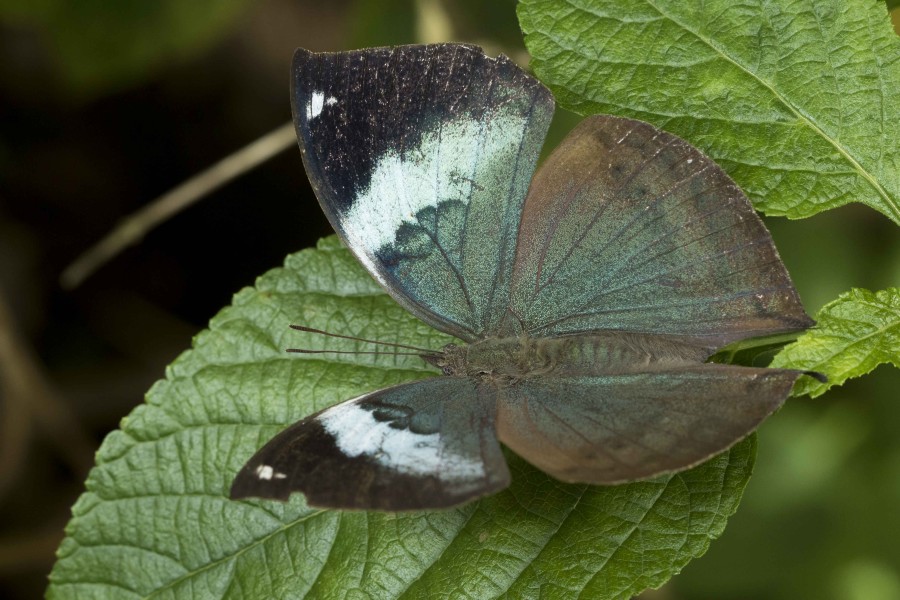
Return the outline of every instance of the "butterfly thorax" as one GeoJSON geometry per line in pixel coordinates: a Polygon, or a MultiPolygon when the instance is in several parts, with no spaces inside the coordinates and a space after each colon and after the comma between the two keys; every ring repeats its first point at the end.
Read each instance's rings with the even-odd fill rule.
{"type": "Polygon", "coordinates": [[[510,385],[529,377],[555,375],[604,375],[668,369],[703,362],[708,353],[705,349],[656,336],[618,332],[595,332],[588,334],[549,338],[537,338],[524,336],[501,338],[487,338],[466,346],[446,345],[439,354],[425,359],[443,370],[444,374],[454,376],[467,376],[503,385],[510,385]]]}

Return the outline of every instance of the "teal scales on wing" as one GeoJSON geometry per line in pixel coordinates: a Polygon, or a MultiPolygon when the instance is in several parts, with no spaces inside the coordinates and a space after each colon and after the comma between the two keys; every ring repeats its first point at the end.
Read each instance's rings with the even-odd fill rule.
{"type": "Polygon", "coordinates": [[[443,370],[445,376],[377,391],[321,411],[286,429],[252,457],[233,482],[232,497],[286,498],[294,491],[304,491],[310,504],[338,508],[401,510],[452,506],[502,489],[510,482],[498,440],[546,472],[562,480],[607,484],[643,479],[693,466],[741,440],[783,403],[800,371],[705,364],[715,349],[744,338],[801,330],[811,325],[769,235],[742,192],[713,161],[681,139],[640,121],[600,115],[583,120],[531,178],[554,107],[549,91],[506,58],[489,58],[473,45],[441,44],[318,54],[298,49],[293,65],[292,104],[304,164],[325,213],[348,248],[398,302],[423,321],[464,341],[422,357],[443,370]]]}

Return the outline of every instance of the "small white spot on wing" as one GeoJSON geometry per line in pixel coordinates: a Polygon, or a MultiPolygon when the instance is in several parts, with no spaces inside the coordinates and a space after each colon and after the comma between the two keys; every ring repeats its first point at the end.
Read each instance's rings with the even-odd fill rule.
{"type": "Polygon", "coordinates": [[[259,465],[255,472],[257,476],[260,480],[283,479],[287,478],[286,473],[275,471],[273,467],[269,465],[259,465]]]}
{"type": "Polygon", "coordinates": [[[320,91],[313,91],[310,96],[306,109],[306,114],[307,120],[311,120],[320,115],[324,105],[324,93],[320,91]]]}
{"type": "Polygon", "coordinates": [[[325,97],[324,92],[320,91],[313,91],[306,108],[306,116],[308,121],[315,119],[320,115],[325,105],[326,106],[332,106],[337,103],[337,98],[333,96],[325,97]]]}

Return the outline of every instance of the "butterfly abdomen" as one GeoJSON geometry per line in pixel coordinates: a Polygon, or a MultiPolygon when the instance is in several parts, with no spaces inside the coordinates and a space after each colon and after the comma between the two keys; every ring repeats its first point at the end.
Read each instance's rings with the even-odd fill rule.
{"type": "Polygon", "coordinates": [[[602,375],[677,368],[702,363],[708,354],[705,349],[672,340],[663,340],[656,336],[611,331],[551,338],[531,338],[524,336],[505,338],[490,338],[476,342],[466,347],[454,347],[448,352],[448,361],[456,365],[451,375],[463,375],[507,384],[531,377],[554,375],[602,375]]]}

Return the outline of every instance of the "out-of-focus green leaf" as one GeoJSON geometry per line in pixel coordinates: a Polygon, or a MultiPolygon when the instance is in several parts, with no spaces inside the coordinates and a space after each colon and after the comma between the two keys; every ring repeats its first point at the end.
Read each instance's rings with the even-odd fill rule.
{"type": "Polygon", "coordinates": [[[33,27],[42,33],[64,80],[74,89],[87,95],[138,83],[149,73],[169,61],[183,60],[205,48],[223,35],[248,4],[248,0],[116,0],[112,2],[101,0],[12,0],[0,7],[0,20],[16,22],[33,27]]]}
{"type": "Polygon", "coordinates": [[[515,7],[518,0],[494,0],[488,3],[481,0],[440,0],[454,19],[466,39],[481,44],[488,42],[494,44],[501,44],[505,52],[524,50],[521,32],[515,17],[515,7]]]}
{"type": "Polygon", "coordinates": [[[417,11],[414,0],[355,0],[350,16],[352,46],[358,48],[409,44],[416,40],[417,11]]]}
{"type": "Polygon", "coordinates": [[[801,378],[794,390],[795,395],[808,394],[815,398],[833,386],[843,384],[847,379],[868,373],[880,364],[887,363],[900,367],[900,287],[874,292],[863,289],[853,289],[822,308],[816,316],[817,326],[806,333],[776,356],[771,366],[817,371],[829,376],[826,384],[810,378],[801,378]]]}
{"type": "Polygon", "coordinates": [[[140,406],[104,442],[66,532],[51,578],[50,598],[240,597],[245,598],[575,598],[627,598],[648,587],[658,586],[707,549],[736,507],[751,470],[756,447],[753,436],[694,470],[641,483],[611,487],[562,484],[509,454],[513,483],[507,491],[455,510],[398,514],[329,511],[308,508],[299,494],[286,504],[270,501],[231,501],[226,496],[235,473],[260,445],[289,423],[333,403],[395,383],[436,374],[416,357],[355,355],[287,355],[285,347],[346,350],[366,348],[357,342],[294,332],[286,327],[293,322],[344,334],[438,348],[450,339],[417,321],[388,297],[333,238],[288,258],[285,266],[260,277],[255,288],[242,290],[195,340],[194,349],[177,358],[140,406]]]}
{"type": "Polygon", "coordinates": [[[863,202],[900,224],[900,40],[892,30],[884,4],[867,0],[817,0],[813,2],[739,2],[712,0],[700,3],[677,0],[523,0],[518,7],[519,17],[536,74],[552,89],[561,105],[580,113],[614,113],[646,120],[691,141],[719,162],[750,196],[756,206],[767,214],[801,218],[851,202],[863,202]]]}
{"type": "MultiPolygon", "coordinates": [[[[900,369],[882,368],[865,377],[850,380],[818,399],[799,398],[790,401],[760,429],[757,463],[738,512],[729,520],[727,531],[703,558],[691,562],[669,585],[669,597],[680,599],[849,600],[844,575],[849,567],[863,561],[895,575],[895,594],[862,596],[874,600],[900,598],[900,554],[895,550],[900,536],[900,520],[893,517],[900,500],[900,413],[896,390],[900,389],[900,369]]],[[[856,581],[859,595],[873,588],[856,581]]]]}

